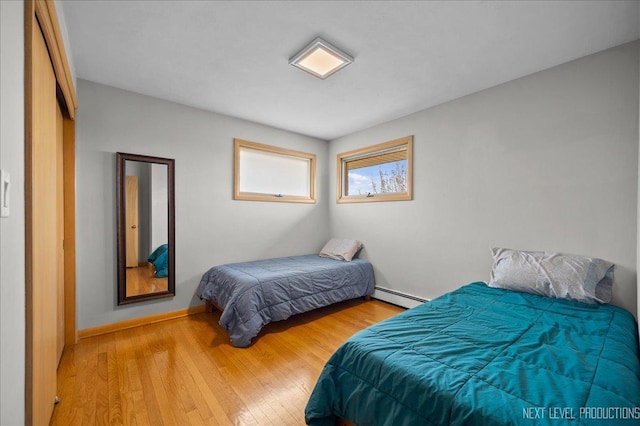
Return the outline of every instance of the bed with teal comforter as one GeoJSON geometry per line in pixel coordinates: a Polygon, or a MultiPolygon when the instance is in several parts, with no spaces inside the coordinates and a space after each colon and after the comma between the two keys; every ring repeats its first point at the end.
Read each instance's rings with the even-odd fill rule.
{"type": "Polygon", "coordinates": [[[495,425],[516,424],[529,425],[640,424],[640,364],[638,358],[637,326],[632,315],[624,309],[609,305],[590,305],[563,299],[557,299],[489,287],[483,283],[472,283],[359,332],[342,345],[327,362],[310,397],[305,412],[306,422],[311,425],[335,425],[337,416],[361,426],[386,425],[495,425]]]}

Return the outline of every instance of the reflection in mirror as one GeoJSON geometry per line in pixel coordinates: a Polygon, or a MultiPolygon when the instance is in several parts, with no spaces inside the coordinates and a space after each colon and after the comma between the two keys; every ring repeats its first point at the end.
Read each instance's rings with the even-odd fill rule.
{"type": "Polygon", "coordinates": [[[117,158],[118,224],[118,303],[122,304],[165,297],[175,296],[174,261],[175,257],[174,242],[174,194],[173,190],[174,178],[174,161],[170,159],[118,153],[117,158]]]}
{"type": "Polygon", "coordinates": [[[125,164],[125,188],[126,256],[126,297],[168,290],[168,267],[167,263],[168,241],[168,228],[167,165],[127,160],[125,164]]]}

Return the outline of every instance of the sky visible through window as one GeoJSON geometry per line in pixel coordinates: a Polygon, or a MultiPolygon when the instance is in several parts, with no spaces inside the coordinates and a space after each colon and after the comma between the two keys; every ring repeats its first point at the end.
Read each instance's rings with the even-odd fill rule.
{"type": "Polygon", "coordinates": [[[384,192],[389,193],[406,192],[406,178],[407,160],[402,160],[376,165],[350,170],[348,174],[348,195],[357,195],[378,194],[384,192]]]}

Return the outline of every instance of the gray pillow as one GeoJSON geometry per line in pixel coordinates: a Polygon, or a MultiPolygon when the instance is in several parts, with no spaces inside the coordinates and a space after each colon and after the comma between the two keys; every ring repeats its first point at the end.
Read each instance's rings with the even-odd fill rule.
{"type": "Polygon", "coordinates": [[[613,276],[614,264],[601,259],[547,252],[532,252],[498,248],[493,248],[493,264],[489,286],[519,291],[557,298],[564,298],[592,304],[610,302],[612,293],[613,276]]]}
{"type": "Polygon", "coordinates": [[[332,258],[338,260],[351,261],[355,254],[362,248],[363,244],[357,240],[332,238],[322,249],[318,256],[332,258]]]}

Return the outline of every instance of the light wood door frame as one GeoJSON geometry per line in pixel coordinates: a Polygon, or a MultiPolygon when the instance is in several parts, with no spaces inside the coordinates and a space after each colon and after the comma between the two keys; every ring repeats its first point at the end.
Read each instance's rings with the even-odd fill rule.
{"type": "Polygon", "coordinates": [[[78,104],[67,60],[54,3],[48,0],[25,0],[24,26],[25,30],[25,294],[26,298],[25,321],[25,417],[27,426],[33,424],[35,410],[33,398],[34,381],[33,372],[33,316],[34,312],[33,299],[34,290],[33,273],[34,267],[32,255],[38,236],[33,233],[33,184],[34,125],[33,118],[34,96],[34,47],[36,31],[41,32],[49,54],[56,81],[58,102],[63,109],[63,142],[64,222],[64,301],[65,345],[73,345],[77,342],[76,308],[75,267],[75,112],[78,104]]]}

